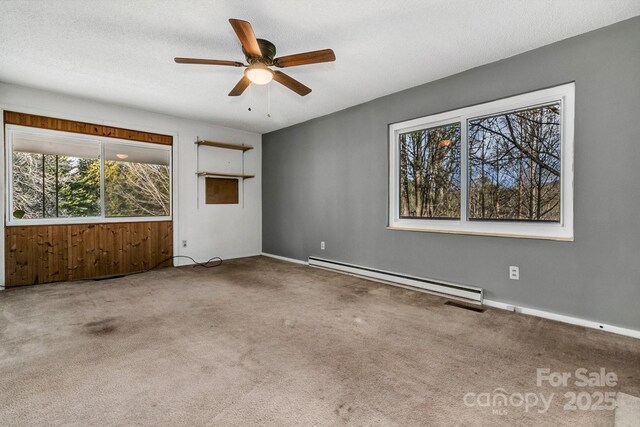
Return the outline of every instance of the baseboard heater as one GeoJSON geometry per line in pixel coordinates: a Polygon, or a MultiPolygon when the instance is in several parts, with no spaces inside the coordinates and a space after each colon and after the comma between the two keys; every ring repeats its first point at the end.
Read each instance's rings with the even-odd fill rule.
{"type": "Polygon", "coordinates": [[[373,279],[394,285],[411,288],[437,294],[442,296],[453,297],[473,302],[477,304],[482,304],[483,298],[483,289],[481,288],[435,280],[386,271],[330,260],[323,259],[315,257],[308,257],[308,265],[333,270],[361,277],[373,279]]]}

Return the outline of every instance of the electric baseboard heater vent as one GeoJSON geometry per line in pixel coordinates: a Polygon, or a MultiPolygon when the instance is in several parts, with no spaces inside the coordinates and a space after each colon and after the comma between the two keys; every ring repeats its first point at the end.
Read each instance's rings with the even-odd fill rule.
{"type": "Polygon", "coordinates": [[[394,285],[411,288],[437,294],[443,296],[448,296],[462,299],[474,302],[481,305],[483,301],[483,289],[481,288],[434,280],[392,272],[385,271],[341,262],[312,257],[308,257],[308,265],[318,267],[337,271],[353,275],[385,282],[394,285]]]}

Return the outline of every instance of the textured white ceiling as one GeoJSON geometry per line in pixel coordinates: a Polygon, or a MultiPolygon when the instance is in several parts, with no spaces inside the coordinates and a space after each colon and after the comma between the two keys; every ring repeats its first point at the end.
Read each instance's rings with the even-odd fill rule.
{"type": "Polygon", "coordinates": [[[194,1],[144,0],[4,1],[0,2],[0,81],[35,87],[262,133],[284,127],[519,53],[626,19],[640,14],[640,0],[330,0],[194,1]],[[274,42],[280,55],[327,48],[335,49],[337,62],[289,68],[284,71],[313,89],[311,95],[300,97],[277,83],[270,83],[271,118],[266,117],[268,88],[254,86],[238,99],[226,95],[243,74],[240,68],[174,64],[173,57],[180,56],[244,61],[239,42],[227,21],[232,17],[250,21],[257,36],[274,42]]]}

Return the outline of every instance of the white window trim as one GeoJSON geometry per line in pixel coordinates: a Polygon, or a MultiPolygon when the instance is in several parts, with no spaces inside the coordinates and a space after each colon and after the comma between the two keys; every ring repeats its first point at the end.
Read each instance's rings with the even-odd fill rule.
{"type": "Polygon", "coordinates": [[[168,221],[173,219],[173,185],[170,186],[170,197],[169,201],[170,215],[166,216],[120,217],[104,217],[104,167],[102,159],[104,158],[104,143],[112,143],[140,147],[151,148],[167,151],[169,155],[169,170],[171,183],[173,180],[173,146],[112,138],[104,138],[96,136],[46,129],[15,125],[5,125],[5,180],[7,187],[5,204],[6,208],[6,226],[13,226],[79,224],[122,223],[139,222],[168,221]],[[12,166],[13,156],[13,135],[17,132],[21,132],[45,136],[51,135],[62,136],[76,140],[99,142],[100,146],[101,176],[100,196],[101,216],[90,217],[58,218],[18,219],[12,217],[13,207],[13,170],[12,166]]]}
{"type": "Polygon", "coordinates": [[[399,230],[479,235],[573,241],[573,198],[575,83],[569,83],[564,85],[428,116],[389,125],[389,198],[388,229],[399,230]],[[470,119],[497,113],[502,113],[548,103],[554,101],[561,101],[561,217],[559,223],[543,223],[496,221],[485,222],[468,220],[467,209],[468,176],[468,156],[467,123],[470,119]],[[461,211],[459,220],[404,219],[399,217],[399,135],[409,131],[433,127],[460,121],[461,127],[461,211]]]}

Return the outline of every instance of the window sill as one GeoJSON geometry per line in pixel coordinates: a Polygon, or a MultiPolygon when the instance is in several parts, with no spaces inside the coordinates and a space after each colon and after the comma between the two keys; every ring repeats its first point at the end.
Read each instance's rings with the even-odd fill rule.
{"type": "Polygon", "coordinates": [[[467,230],[448,230],[424,228],[396,227],[387,225],[386,230],[418,232],[435,233],[462,235],[470,235],[494,237],[511,238],[532,239],[570,242],[574,242],[574,237],[568,237],[548,236],[540,235],[520,234],[516,234],[493,232],[469,231],[467,230]]]}
{"type": "Polygon", "coordinates": [[[151,222],[172,221],[172,216],[164,216],[162,217],[133,217],[111,218],[84,218],[62,219],[57,218],[45,219],[21,220],[15,220],[11,221],[6,224],[7,227],[49,226],[70,225],[87,225],[94,224],[117,223],[151,222]]]}

